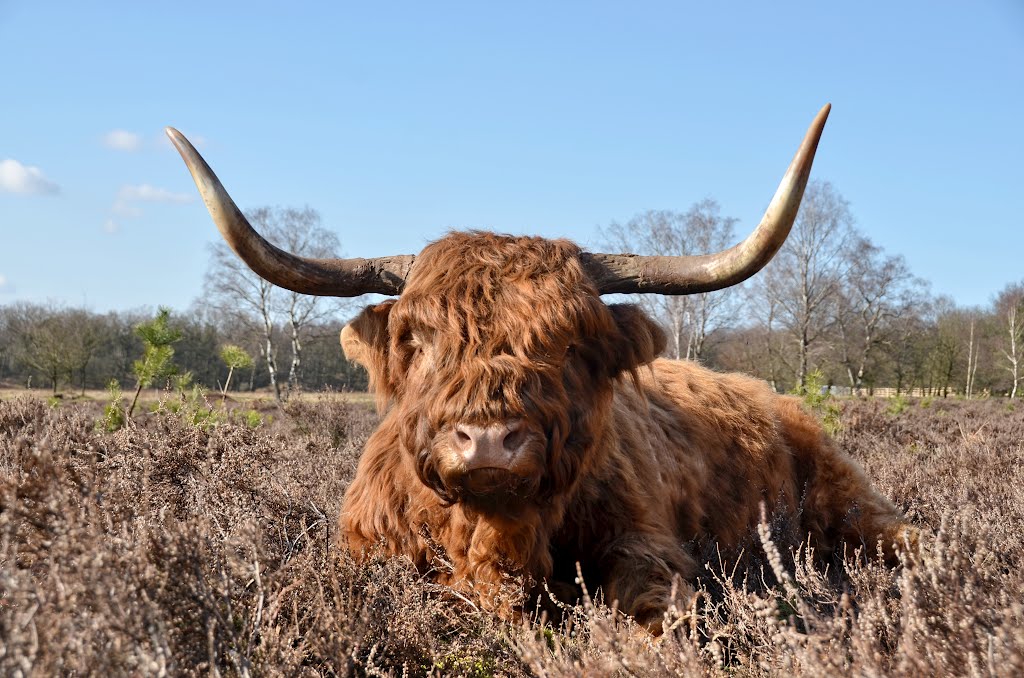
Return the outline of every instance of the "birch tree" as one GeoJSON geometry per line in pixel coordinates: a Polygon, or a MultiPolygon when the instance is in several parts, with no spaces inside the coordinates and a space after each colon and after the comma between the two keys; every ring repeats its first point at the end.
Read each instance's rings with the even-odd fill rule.
{"type": "MultiPolygon", "coordinates": [[[[599,232],[605,249],[648,255],[687,255],[704,254],[725,249],[734,244],[735,218],[722,216],[719,203],[709,198],[696,203],[685,213],[663,210],[652,210],[638,215],[625,224],[614,223],[599,232]]],[[[734,317],[734,288],[712,292],[689,295],[644,295],[640,302],[650,314],[661,321],[669,338],[668,357],[699,361],[706,356],[709,336],[734,317]]]]}
{"type": "Polygon", "coordinates": [[[1024,367],[1022,353],[1024,349],[1024,283],[1015,283],[1007,286],[997,295],[994,304],[994,308],[997,319],[1002,328],[1002,334],[1004,342],[1002,352],[1007,362],[1005,366],[1011,377],[1010,399],[1017,397],[1019,386],[1024,376],[1024,367]]]}
{"type": "MultiPolygon", "coordinates": [[[[275,335],[274,301],[280,290],[249,269],[222,240],[211,247],[211,261],[204,284],[204,298],[223,313],[245,320],[261,333],[262,338],[261,355],[265,362],[272,389],[277,400],[282,401],[281,389],[278,379],[277,350],[275,335]]],[[[261,213],[257,210],[245,214],[258,232],[265,233],[265,224],[260,223],[261,213]]]]}
{"type": "MultiPolygon", "coordinates": [[[[321,226],[321,217],[317,211],[307,207],[302,209],[287,208],[276,210],[267,220],[267,239],[283,249],[303,257],[328,258],[339,256],[340,244],[338,237],[321,226]]],[[[291,355],[286,392],[289,396],[299,388],[302,371],[303,341],[311,326],[341,311],[348,303],[336,298],[307,295],[282,289],[277,299],[277,307],[287,328],[290,343],[291,355]]]]}
{"type": "MultiPolygon", "coordinates": [[[[297,387],[301,372],[302,341],[308,325],[338,310],[339,302],[328,298],[304,295],[276,287],[253,272],[221,241],[212,247],[211,263],[204,288],[207,298],[225,313],[247,319],[262,335],[261,357],[265,364],[275,397],[280,403],[297,387]],[[290,361],[286,386],[282,388],[279,364],[280,348],[277,341],[279,329],[287,333],[290,350],[290,361]]],[[[262,207],[244,212],[255,229],[269,241],[281,248],[300,256],[323,257],[337,256],[339,248],[338,237],[321,227],[319,214],[311,208],[262,207]]]]}
{"type": "Polygon", "coordinates": [[[980,343],[976,333],[977,319],[976,314],[970,314],[967,322],[969,327],[968,336],[968,346],[967,367],[965,385],[965,397],[969,399],[973,397],[974,393],[974,387],[979,359],[980,349],[980,343]]]}

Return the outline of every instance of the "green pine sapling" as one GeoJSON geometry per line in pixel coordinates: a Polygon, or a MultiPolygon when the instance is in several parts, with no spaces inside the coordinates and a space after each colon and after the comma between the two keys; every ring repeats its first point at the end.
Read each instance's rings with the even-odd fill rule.
{"type": "Polygon", "coordinates": [[[230,369],[222,390],[222,395],[226,396],[234,370],[239,369],[247,369],[253,367],[253,358],[242,347],[230,344],[226,344],[221,349],[220,356],[223,361],[230,369]]]}
{"type": "Polygon", "coordinates": [[[181,330],[169,327],[170,309],[161,307],[153,320],[141,323],[134,328],[136,335],[142,340],[144,347],[142,359],[133,362],[133,370],[137,378],[137,387],[134,397],[127,413],[128,418],[131,417],[142,389],[152,384],[158,379],[167,378],[175,374],[177,369],[172,362],[174,351],[172,344],[181,338],[181,330]]]}

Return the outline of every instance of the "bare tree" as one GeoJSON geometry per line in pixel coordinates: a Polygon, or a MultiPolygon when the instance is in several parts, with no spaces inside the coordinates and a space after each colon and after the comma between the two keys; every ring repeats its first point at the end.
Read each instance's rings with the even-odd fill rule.
{"type": "Polygon", "coordinates": [[[807,186],[796,222],[785,244],[756,280],[754,290],[764,300],[760,307],[772,309],[772,322],[781,328],[796,354],[793,369],[797,386],[805,387],[813,350],[831,327],[835,316],[833,307],[847,261],[843,254],[853,234],[853,219],[848,203],[828,182],[812,181],[807,186]]]}
{"type": "Polygon", "coordinates": [[[1024,376],[1022,372],[1022,352],[1024,352],[1024,283],[1013,283],[1004,288],[997,296],[994,302],[994,310],[999,322],[1003,327],[1005,343],[1002,350],[1008,364],[1006,368],[1010,373],[1012,379],[1010,393],[1010,398],[1017,397],[1019,385],[1024,376]]]}
{"type": "Polygon", "coordinates": [[[912,285],[905,286],[893,304],[893,314],[884,340],[886,357],[895,380],[896,395],[900,394],[905,390],[911,390],[923,382],[928,353],[925,339],[929,329],[929,319],[934,311],[933,301],[924,282],[915,278],[912,285]]]}
{"type": "MultiPolygon", "coordinates": [[[[307,206],[302,210],[290,208],[273,210],[265,220],[268,226],[265,236],[284,250],[306,257],[327,258],[339,256],[340,242],[335,234],[322,228],[320,214],[307,206]]],[[[301,375],[303,340],[308,327],[338,313],[346,304],[340,299],[302,294],[282,289],[281,294],[277,297],[278,309],[283,315],[288,328],[291,348],[291,360],[286,391],[289,395],[298,388],[301,375]]]]}
{"type": "Polygon", "coordinates": [[[843,284],[837,289],[836,320],[840,358],[847,375],[851,389],[857,390],[862,388],[869,359],[885,339],[887,326],[901,310],[907,309],[898,303],[903,290],[915,281],[903,256],[886,256],[881,248],[865,237],[859,235],[852,238],[845,255],[847,259],[843,284]]]}
{"type": "MultiPolygon", "coordinates": [[[[279,402],[296,388],[300,377],[303,333],[308,325],[336,311],[339,303],[334,300],[300,294],[276,287],[250,270],[224,243],[213,245],[211,264],[204,287],[206,296],[224,312],[246,319],[261,331],[263,340],[259,351],[265,362],[275,397],[279,402]],[[287,326],[292,354],[286,390],[283,394],[278,364],[278,349],[275,330],[279,321],[287,326]]],[[[299,255],[317,257],[338,256],[339,244],[336,236],[320,227],[320,215],[313,209],[264,207],[246,211],[246,216],[255,229],[275,245],[299,255]]]]}
{"type": "Polygon", "coordinates": [[[8,326],[17,343],[17,355],[20,360],[45,376],[52,386],[53,394],[57,394],[60,380],[72,372],[67,348],[68,338],[68,328],[61,321],[59,309],[53,306],[44,306],[26,303],[19,303],[8,307],[7,318],[8,326]]]}
{"type": "MultiPolygon", "coordinates": [[[[260,330],[263,338],[261,349],[275,397],[279,402],[282,397],[278,378],[277,351],[274,341],[275,318],[274,313],[276,297],[282,291],[259,276],[246,266],[222,240],[211,246],[211,263],[204,282],[204,297],[223,312],[248,321],[260,330]]],[[[272,207],[246,211],[246,216],[254,227],[267,236],[273,211],[272,207]]]]}
{"type": "Polygon", "coordinates": [[[786,363],[783,343],[784,333],[779,330],[777,320],[780,306],[774,296],[763,293],[764,289],[758,284],[746,286],[743,291],[746,314],[754,331],[749,334],[748,339],[753,345],[752,353],[758,357],[752,369],[745,370],[768,381],[774,391],[783,389],[782,376],[785,371],[795,371],[786,363]]]}
{"type": "Polygon", "coordinates": [[[100,319],[83,309],[72,309],[61,313],[60,320],[64,325],[64,331],[66,335],[66,359],[69,371],[69,377],[77,373],[79,377],[81,392],[85,394],[86,384],[86,375],[89,364],[95,355],[103,338],[100,319]]]}
{"type": "Polygon", "coordinates": [[[952,299],[947,297],[939,297],[935,302],[935,316],[932,333],[932,339],[928,357],[928,390],[939,394],[945,399],[954,388],[954,377],[958,368],[964,366],[963,362],[965,343],[964,339],[970,322],[966,312],[956,306],[952,299]]]}
{"type": "MultiPolygon", "coordinates": [[[[714,200],[709,198],[696,203],[685,213],[662,210],[645,212],[633,218],[624,225],[614,222],[600,232],[603,247],[647,255],[685,255],[704,254],[724,249],[733,244],[735,218],[720,216],[720,205],[714,200]]],[[[705,356],[709,335],[729,321],[734,314],[732,301],[736,287],[714,292],[680,296],[664,295],[645,295],[642,303],[651,314],[662,321],[669,336],[669,357],[699,361],[705,356]]]]}

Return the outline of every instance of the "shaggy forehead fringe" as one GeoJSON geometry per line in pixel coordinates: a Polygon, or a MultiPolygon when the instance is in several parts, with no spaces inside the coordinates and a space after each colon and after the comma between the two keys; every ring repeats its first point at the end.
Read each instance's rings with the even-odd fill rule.
{"type": "Polygon", "coordinates": [[[396,303],[390,317],[391,357],[396,373],[404,372],[419,342],[430,345],[431,361],[428,383],[419,384],[421,389],[441,388],[443,392],[434,393],[429,403],[417,399],[435,425],[451,418],[493,420],[526,413],[528,403],[534,414],[550,419],[566,408],[563,380],[564,358],[568,348],[576,339],[605,336],[612,331],[613,322],[577,261],[578,247],[570,242],[472,232],[451,234],[425,248],[401,298],[396,303]]]}
{"type": "Polygon", "coordinates": [[[401,333],[419,330],[437,332],[430,340],[444,344],[437,347],[463,355],[477,353],[487,355],[506,353],[543,360],[545,352],[564,350],[574,338],[609,332],[610,319],[603,309],[597,290],[585,275],[578,260],[579,248],[569,241],[468,232],[451,234],[424,249],[392,316],[393,340],[403,340],[401,333]]]}

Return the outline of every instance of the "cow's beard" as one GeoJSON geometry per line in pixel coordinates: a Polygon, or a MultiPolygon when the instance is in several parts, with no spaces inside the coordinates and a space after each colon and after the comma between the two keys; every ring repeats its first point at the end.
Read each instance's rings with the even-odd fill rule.
{"type": "Polygon", "coordinates": [[[463,474],[456,480],[458,500],[467,509],[487,515],[491,514],[514,515],[535,502],[540,481],[540,475],[522,476],[505,469],[483,468],[473,470],[463,474]]]}
{"type": "Polygon", "coordinates": [[[539,501],[538,492],[544,476],[547,439],[537,437],[536,442],[521,453],[511,467],[489,467],[467,470],[462,467],[457,454],[445,443],[435,445],[430,454],[434,471],[443,491],[438,493],[447,501],[460,504],[473,512],[514,516],[539,501]]]}
{"type": "Polygon", "coordinates": [[[514,517],[530,507],[543,503],[544,499],[541,495],[552,438],[538,430],[530,434],[532,441],[516,458],[510,467],[487,467],[467,470],[448,442],[450,438],[446,429],[430,437],[430,441],[414,455],[417,473],[422,482],[429,487],[448,505],[459,504],[472,513],[514,517]]]}

